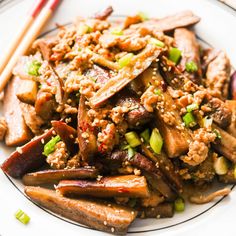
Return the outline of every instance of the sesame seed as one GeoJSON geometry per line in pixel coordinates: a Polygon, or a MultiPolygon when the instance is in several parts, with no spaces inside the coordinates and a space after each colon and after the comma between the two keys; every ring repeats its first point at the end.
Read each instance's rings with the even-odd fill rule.
{"type": "Polygon", "coordinates": [[[112,227],[111,230],[112,234],[115,230],[114,227],[112,227]]]}
{"type": "Polygon", "coordinates": [[[45,142],[45,140],[43,139],[41,139],[41,143],[44,144],[45,142]]]}
{"type": "Polygon", "coordinates": [[[17,147],[16,150],[18,153],[22,154],[23,152],[21,148],[19,147],[17,147]]]}
{"type": "Polygon", "coordinates": [[[104,225],[107,225],[107,221],[104,221],[104,225]]]}

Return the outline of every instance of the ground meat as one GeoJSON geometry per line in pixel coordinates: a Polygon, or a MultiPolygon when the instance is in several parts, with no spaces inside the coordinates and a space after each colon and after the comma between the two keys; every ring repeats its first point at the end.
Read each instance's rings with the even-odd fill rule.
{"type": "Polygon", "coordinates": [[[207,93],[207,91],[205,90],[201,91],[198,91],[194,93],[193,97],[194,103],[200,105],[205,97],[206,97],[207,93]]]}
{"type": "Polygon", "coordinates": [[[118,36],[110,34],[105,34],[100,37],[99,41],[103,48],[108,48],[116,46],[118,47],[123,51],[131,52],[133,51],[137,51],[143,49],[147,44],[147,39],[145,38],[141,38],[140,36],[136,35],[126,35],[118,36]]]}
{"type": "Polygon", "coordinates": [[[1,142],[4,138],[7,130],[7,124],[5,120],[5,118],[1,117],[0,120],[0,140],[1,142]]]}
{"type": "Polygon", "coordinates": [[[189,146],[189,150],[188,154],[182,157],[181,156],[181,160],[190,165],[193,166],[199,165],[201,163],[207,158],[208,154],[208,148],[206,144],[202,142],[200,142],[196,140],[196,141],[191,142],[189,146]]]}
{"type": "Polygon", "coordinates": [[[86,49],[81,49],[73,59],[70,64],[70,69],[72,70],[76,70],[82,73],[84,71],[90,67],[92,66],[91,57],[92,59],[92,52],[86,49]]]}
{"type": "Polygon", "coordinates": [[[72,169],[79,168],[80,166],[80,156],[81,155],[77,154],[76,155],[72,157],[72,158],[68,160],[66,168],[68,169],[72,169]]]}
{"type": "Polygon", "coordinates": [[[66,167],[67,161],[69,157],[69,155],[67,151],[66,146],[64,142],[60,141],[55,146],[55,151],[53,153],[49,154],[46,160],[49,165],[54,169],[64,169],[66,167]]]}
{"type": "Polygon", "coordinates": [[[69,74],[67,79],[65,83],[65,92],[69,94],[75,92],[79,92],[80,88],[80,81],[82,76],[77,74],[76,72],[69,74]]]}
{"type": "Polygon", "coordinates": [[[148,112],[153,112],[154,110],[154,108],[159,100],[160,100],[160,96],[159,95],[155,95],[155,92],[154,94],[155,87],[153,86],[151,86],[142,94],[141,99],[141,104],[143,104],[145,108],[148,112]]]}
{"type": "Polygon", "coordinates": [[[64,107],[64,112],[67,114],[77,114],[78,113],[78,109],[75,107],[73,107],[67,104],[65,104],[64,107]]]}
{"type": "Polygon", "coordinates": [[[71,29],[66,29],[62,28],[58,34],[58,42],[52,49],[52,54],[50,57],[51,60],[56,61],[62,60],[66,54],[66,53],[70,52],[76,38],[76,31],[74,27],[69,28],[71,29]]]}
{"type": "Polygon", "coordinates": [[[116,133],[116,128],[114,124],[112,123],[108,123],[110,124],[107,124],[106,128],[102,130],[102,131],[98,133],[98,139],[97,139],[100,144],[99,147],[98,147],[101,152],[106,152],[111,151],[117,142],[116,133]]]}
{"type": "Polygon", "coordinates": [[[124,119],[124,114],[128,112],[130,109],[126,106],[117,106],[113,108],[112,109],[110,115],[110,117],[115,124],[117,124],[123,121],[124,119]]]}
{"type": "Polygon", "coordinates": [[[193,132],[193,140],[190,144],[189,147],[189,151],[186,156],[181,157],[181,160],[190,165],[193,166],[199,165],[201,163],[207,158],[209,147],[208,149],[209,143],[210,143],[214,141],[216,137],[216,134],[212,132],[208,132],[205,128],[201,128],[193,132]]]}

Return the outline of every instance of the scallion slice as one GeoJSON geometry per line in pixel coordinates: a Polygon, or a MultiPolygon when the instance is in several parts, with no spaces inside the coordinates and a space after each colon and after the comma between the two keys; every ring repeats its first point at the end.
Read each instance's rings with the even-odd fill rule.
{"type": "Polygon", "coordinates": [[[184,122],[186,127],[193,127],[197,124],[195,118],[191,112],[189,112],[185,114],[182,118],[184,122]]]}
{"type": "Polygon", "coordinates": [[[129,147],[128,150],[128,158],[131,159],[135,154],[135,152],[133,148],[129,147]]]}
{"type": "Polygon", "coordinates": [[[28,69],[27,67],[28,71],[28,74],[34,76],[39,76],[40,74],[39,75],[39,70],[42,64],[40,64],[42,63],[36,60],[33,60],[32,62],[28,64],[28,69]]]}
{"type": "Polygon", "coordinates": [[[133,53],[129,53],[127,54],[118,60],[119,67],[122,69],[124,67],[130,64],[132,57],[133,59],[134,54],[133,53]]]}
{"type": "Polygon", "coordinates": [[[161,135],[158,129],[156,128],[155,127],[152,131],[150,139],[150,145],[152,149],[156,154],[160,154],[162,149],[163,144],[163,140],[161,135]]]}
{"type": "Polygon", "coordinates": [[[145,129],[140,135],[142,139],[143,137],[143,140],[147,143],[149,143],[150,139],[150,133],[149,129],[145,129]]]}
{"type": "Polygon", "coordinates": [[[133,148],[139,146],[141,143],[140,139],[137,133],[133,131],[126,133],[125,136],[126,140],[130,146],[131,147],[133,148]]]}
{"type": "Polygon", "coordinates": [[[214,129],[213,131],[216,135],[218,139],[221,139],[222,137],[220,133],[217,129],[214,129]]]}
{"type": "Polygon", "coordinates": [[[214,161],[214,167],[216,174],[221,175],[223,175],[227,173],[229,167],[228,162],[225,157],[222,156],[217,158],[214,161]]]}
{"type": "Polygon", "coordinates": [[[195,103],[191,104],[186,107],[187,112],[189,112],[199,109],[199,105],[195,103]]]}
{"type": "Polygon", "coordinates": [[[119,35],[123,35],[123,33],[122,29],[118,28],[114,28],[111,32],[111,34],[121,36],[119,35]]]}
{"type": "Polygon", "coordinates": [[[191,61],[187,63],[186,62],[185,68],[187,72],[192,73],[197,71],[198,69],[198,67],[195,62],[191,61]]]}
{"type": "Polygon", "coordinates": [[[176,64],[178,63],[181,57],[181,51],[177,48],[172,47],[169,51],[169,58],[168,56],[169,60],[170,60],[176,64]]]}
{"type": "Polygon", "coordinates": [[[155,90],[154,88],[154,93],[155,95],[159,95],[160,97],[161,93],[161,90],[157,88],[155,90]]]}
{"type": "Polygon", "coordinates": [[[151,38],[149,41],[149,43],[162,48],[166,45],[161,41],[155,38],[151,38]]]}
{"type": "Polygon", "coordinates": [[[61,139],[59,138],[61,137],[57,135],[57,136],[54,137],[48,142],[44,145],[44,150],[43,155],[47,156],[55,150],[55,146],[57,142],[58,143],[61,139]]]}
{"type": "Polygon", "coordinates": [[[185,204],[183,199],[179,197],[179,198],[176,199],[174,203],[174,207],[176,212],[183,212],[185,209],[185,204]]]}
{"type": "Polygon", "coordinates": [[[25,224],[25,225],[29,223],[30,219],[30,218],[26,213],[19,209],[15,214],[16,219],[20,221],[21,223],[25,224]]]}

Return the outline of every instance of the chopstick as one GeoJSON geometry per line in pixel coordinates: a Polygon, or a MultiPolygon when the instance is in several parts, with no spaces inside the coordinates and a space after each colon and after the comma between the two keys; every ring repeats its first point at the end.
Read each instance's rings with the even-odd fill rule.
{"type": "Polygon", "coordinates": [[[0,73],[2,72],[4,68],[7,64],[10,58],[14,52],[17,47],[17,46],[24,36],[29,28],[32,24],[35,18],[41,10],[46,1],[47,0],[38,0],[36,4],[35,3],[27,18],[23,26],[20,30],[16,36],[8,49],[6,56],[5,54],[4,56],[0,63],[0,73]]]}
{"type": "Polygon", "coordinates": [[[52,14],[57,5],[59,4],[60,0],[49,0],[45,7],[42,10],[28,31],[25,36],[22,40],[3,71],[0,77],[0,92],[2,91],[7,83],[10,79],[12,74],[12,70],[15,65],[16,64],[18,59],[21,55],[25,54],[32,43],[37,37],[39,33],[52,14]]]}

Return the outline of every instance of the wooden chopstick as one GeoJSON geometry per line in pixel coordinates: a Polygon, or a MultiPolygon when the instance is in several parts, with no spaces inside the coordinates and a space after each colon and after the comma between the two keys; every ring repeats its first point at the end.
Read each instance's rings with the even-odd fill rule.
{"type": "Polygon", "coordinates": [[[0,62],[0,75],[7,64],[10,59],[10,58],[26,33],[29,28],[32,24],[35,18],[41,10],[43,6],[47,0],[38,0],[36,4],[35,3],[27,18],[23,26],[18,33],[11,43],[10,46],[7,51],[7,54],[5,55],[4,56],[0,62]]]}
{"type": "Polygon", "coordinates": [[[17,62],[17,61],[20,56],[25,54],[31,45],[32,43],[37,37],[39,33],[52,14],[57,5],[59,4],[60,0],[49,0],[45,7],[42,10],[28,31],[25,36],[22,40],[7,64],[2,73],[0,76],[0,93],[4,88],[7,83],[10,79],[12,74],[12,71],[17,62]]]}

